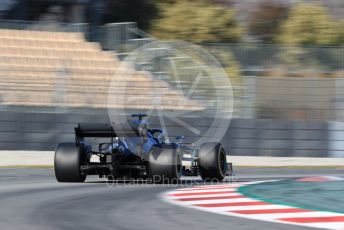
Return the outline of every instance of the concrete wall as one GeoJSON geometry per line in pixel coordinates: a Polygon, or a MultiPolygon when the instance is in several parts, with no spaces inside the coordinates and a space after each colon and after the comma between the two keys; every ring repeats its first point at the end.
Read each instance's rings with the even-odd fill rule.
{"type": "MultiPolygon", "coordinates": [[[[222,141],[226,149],[233,155],[273,156],[340,157],[344,157],[344,124],[340,122],[310,121],[300,121],[265,119],[233,119],[222,141]]],[[[0,150],[53,150],[57,143],[63,142],[74,141],[74,131],[73,129],[78,122],[109,122],[106,111],[99,111],[64,113],[34,112],[14,112],[4,111],[0,112],[0,150]]],[[[192,132],[171,121],[167,120],[166,124],[170,135],[186,135],[186,141],[194,141],[196,137],[192,132]]],[[[191,118],[185,118],[184,121],[197,128],[202,132],[206,130],[212,120],[208,118],[197,119],[191,118]]],[[[150,118],[151,127],[159,126],[157,118],[150,118]]],[[[209,136],[209,140],[212,140],[213,136],[209,136]]]]}
{"type": "Polygon", "coordinates": [[[334,120],[336,119],[336,98],[338,94],[337,88],[342,88],[343,84],[338,79],[332,78],[302,78],[282,77],[278,78],[268,77],[260,77],[256,79],[256,107],[258,110],[258,116],[262,118],[274,118],[297,119],[311,119],[334,120]]]}

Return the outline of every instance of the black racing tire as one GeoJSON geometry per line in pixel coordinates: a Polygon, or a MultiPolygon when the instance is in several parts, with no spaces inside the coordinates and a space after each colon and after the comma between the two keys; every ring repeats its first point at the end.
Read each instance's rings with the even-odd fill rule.
{"type": "Polygon", "coordinates": [[[86,175],[82,175],[80,169],[81,164],[85,161],[83,159],[82,154],[79,147],[77,147],[75,143],[62,143],[57,146],[55,153],[54,164],[55,176],[58,182],[84,182],[86,178],[86,175]]]}
{"type": "Polygon", "coordinates": [[[153,183],[162,184],[175,184],[180,182],[182,171],[182,162],[181,155],[177,151],[177,147],[174,145],[163,145],[159,146],[154,146],[149,154],[149,160],[148,165],[149,177],[153,183]]]}
{"type": "Polygon", "coordinates": [[[225,178],[227,169],[226,154],[224,149],[220,143],[216,143],[208,142],[210,143],[206,143],[202,144],[199,150],[198,155],[198,165],[199,171],[201,176],[204,181],[221,181],[225,178]]]}

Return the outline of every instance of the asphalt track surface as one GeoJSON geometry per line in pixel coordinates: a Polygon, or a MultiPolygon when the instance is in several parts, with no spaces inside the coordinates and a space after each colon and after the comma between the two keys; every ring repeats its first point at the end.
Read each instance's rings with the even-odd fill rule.
{"type": "MultiPolygon", "coordinates": [[[[52,169],[0,169],[0,230],[15,229],[35,230],[66,229],[107,229],[130,230],[145,229],[149,230],[204,229],[266,230],[273,229],[310,229],[297,226],[279,224],[219,215],[186,208],[172,205],[160,200],[159,195],[164,192],[175,189],[177,186],[170,186],[120,183],[110,186],[100,179],[93,177],[88,178],[87,183],[79,184],[56,183],[52,169]]],[[[290,178],[312,175],[329,175],[344,176],[344,169],[283,169],[279,168],[273,169],[243,168],[237,170],[237,181],[247,181],[290,178]]],[[[195,185],[198,181],[196,179],[187,184],[195,185]]],[[[190,186],[184,183],[178,186],[190,186]]]]}

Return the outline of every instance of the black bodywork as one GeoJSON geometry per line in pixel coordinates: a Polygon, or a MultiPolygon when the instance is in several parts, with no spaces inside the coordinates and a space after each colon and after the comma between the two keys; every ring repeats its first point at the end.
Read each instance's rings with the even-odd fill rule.
{"type": "MultiPolygon", "coordinates": [[[[89,175],[110,176],[116,178],[145,178],[148,174],[149,154],[156,148],[164,148],[166,147],[175,148],[181,159],[184,152],[193,150],[184,145],[188,145],[182,142],[183,137],[177,137],[176,142],[170,143],[166,142],[164,136],[164,130],[157,128],[148,129],[148,123],[142,119],[144,114],[132,115],[136,119],[132,120],[130,128],[126,130],[114,130],[113,126],[106,124],[79,124],[75,129],[76,145],[79,146],[85,157],[83,163],[80,167],[82,174],[89,175]],[[109,142],[103,142],[98,144],[98,150],[93,150],[90,144],[85,140],[88,138],[107,138],[109,142]],[[95,155],[99,157],[99,163],[91,162],[91,155],[95,155]]],[[[192,170],[184,168],[183,175],[197,175],[196,167],[191,167],[192,170]]]]}
{"type": "Polygon", "coordinates": [[[205,143],[197,148],[190,143],[185,143],[183,136],[175,137],[175,141],[171,142],[167,137],[164,130],[159,128],[149,128],[147,121],[142,119],[147,115],[141,114],[134,114],[131,122],[128,128],[115,128],[109,124],[79,124],[75,129],[75,143],[62,143],[57,146],[55,153],[55,174],[58,181],[63,182],[83,182],[87,175],[99,175],[99,177],[106,177],[112,179],[125,178],[123,179],[151,178],[156,177],[155,181],[161,183],[164,177],[170,180],[179,180],[182,175],[191,176],[201,175],[204,180],[211,179],[223,180],[227,172],[228,166],[226,159],[226,153],[220,143],[205,143]],[[184,154],[191,155],[190,164],[186,166],[181,165],[184,154]],[[97,158],[97,161],[93,161],[92,158],[97,158]],[[95,143],[93,139],[99,141],[95,143]]]}

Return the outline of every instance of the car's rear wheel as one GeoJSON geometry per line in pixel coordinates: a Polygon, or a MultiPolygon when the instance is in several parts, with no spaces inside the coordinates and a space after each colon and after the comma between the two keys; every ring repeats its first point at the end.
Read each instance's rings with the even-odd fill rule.
{"type": "Polygon", "coordinates": [[[198,161],[199,171],[201,176],[203,180],[208,181],[213,180],[221,181],[225,178],[226,174],[227,168],[226,154],[224,149],[220,143],[204,143],[200,148],[198,154],[198,161]]]}
{"type": "Polygon", "coordinates": [[[152,150],[149,155],[149,163],[148,161],[149,169],[149,176],[153,183],[161,183],[168,184],[179,183],[182,172],[182,162],[181,155],[177,151],[176,145],[163,145],[161,146],[154,146],[152,150]]]}
{"type": "Polygon", "coordinates": [[[57,181],[62,182],[84,182],[86,178],[86,175],[82,175],[80,169],[81,164],[84,162],[84,157],[83,157],[79,147],[77,147],[75,143],[62,143],[57,146],[55,151],[54,168],[57,181]]]}

